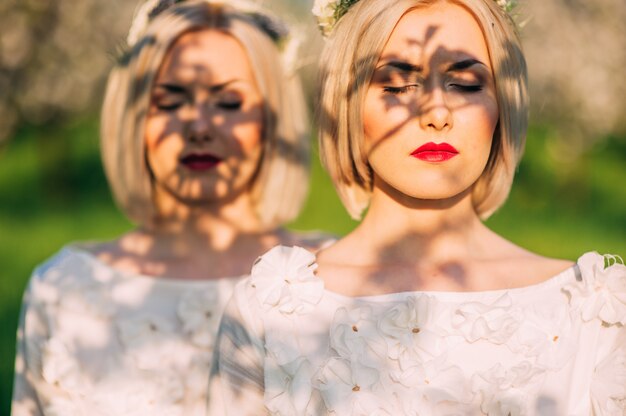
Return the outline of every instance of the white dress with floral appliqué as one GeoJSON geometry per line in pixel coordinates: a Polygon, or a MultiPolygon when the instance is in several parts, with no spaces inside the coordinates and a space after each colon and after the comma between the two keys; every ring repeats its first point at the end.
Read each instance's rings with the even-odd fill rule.
{"type": "Polygon", "coordinates": [[[315,276],[315,256],[302,248],[275,247],[255,263],[251,277],[239,283],[223,317],[216,346],[210,389],[209,413],[236,415],[469,415],[510,416],[533,415],[575,416],[604,415],[624,416],[626,412],[626,266],[596,253],[585,253],[573,267],[544,282],[523,288],[478,292],[409,292],[353,298],[326,291],[322,280],[315,276]]]}
{"type": "Polygon", "coordinates": [[[35,271],[26,290],[18,332],[18,344],[12,415],[81,416],[193,416],[205,414],[209,371],[217,329],[222,312],[239,278],[230,278],[208,281],[178,280],[123,273],[101,262],[91,254],[69,245],[35,271]]]}

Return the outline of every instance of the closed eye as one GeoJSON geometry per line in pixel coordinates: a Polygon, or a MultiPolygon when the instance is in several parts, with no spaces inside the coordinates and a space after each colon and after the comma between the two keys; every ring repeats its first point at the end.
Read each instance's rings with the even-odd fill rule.
{"type": "Polygon", "coordinates": [[[168,111],[173,111],[178,109],[185,103],[183,102],[174,102],[172,103],[156,103],[155,105],[159,110],[168,111]]]}
{"type": "Polygon", "coordinates": [[[462,92],[475,92],[482,91],[483,89],[483,85],[479,84],[468,85],[462,84],[450,84],[450,88],[451,87],[462,92]]]}
{"type": "Polygon", "coordinates": [[[231,111],[238,110],[242,107],[242,102],[240,101],[221,101],[217,103],[217,107],[221,108],[222,109],[231,111]]]}
{"type": "Polygon", "coordinates": [[[383,91],[384,93],[388,93],[396,95],[405,94],[412,91],[416,90],[419,86],[416,84],[410,84],[412,85],[408,85],[400,87],[387,86],[383,87],[383,91]]]}

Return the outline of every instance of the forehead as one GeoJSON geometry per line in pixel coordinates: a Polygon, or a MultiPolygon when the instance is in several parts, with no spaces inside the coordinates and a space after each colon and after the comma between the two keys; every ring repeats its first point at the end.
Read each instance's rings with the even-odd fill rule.
{"type": "Polygon", "coordinates": [[[465,8],[456,4],[441,2],[434,5],[411,10],[402,17],[394,29],[381,55],[381,60],[390,59],[400,59],[425,65],[429,62],[433,63],[451,61],[456,61],[469,58],[477,59],[489,66],[490,61],[487,45],[482,31],[474,16],[465,8]]]}
{"type": "Polygon", "coordinates": [[[199,82],[209,84],[218,84],[233,79],[239,79],[247,81],[253,81],[253,75],[248,55],[241,44],[232,35],[213,29],[206,29],[185,33],[175,41],[166,54],[157,75],[157,80],[161,82],[169,81],[186,82],[199,82]]]}

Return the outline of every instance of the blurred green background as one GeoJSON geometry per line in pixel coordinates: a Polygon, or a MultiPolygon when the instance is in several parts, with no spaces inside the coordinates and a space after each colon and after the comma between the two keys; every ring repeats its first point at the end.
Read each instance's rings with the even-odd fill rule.
{"type": "MultiPolygon", "coordinates": [[[[33,268],[68,242],[80,240],[107,240],[129,229],[130,224],[115,208],[108,191],[99,158],[97,112],[102,94],[103,79],[111,63],[110,55],[128,27],[135,2],[92,0],[82,2],[26,0],[0,3],[0,415],[9,415],[16,327],[22,292],[33,268]]],[[[614,52],[626,50],[622,15],[626,17],[626,3],[603,0],[574,7],[565,0],[528,0],[533,17],[525,31],[525,45],[529,59],[533,102],[531,127],[525,155],[508,203],[487,222],[490,227],[519,245],[545,255],[573,259],[588,250],[626,255],[626,85],[622,79],[626,56],[614,52]],[[575,37],[592,29],[597,41],[575,37]],[[547,38],[551,42],[549,50],[544,47],[547,38]],[[561,23],[553,26],[555,15],[561,23]]],[[[345,212],[313,152],[311,195],[301,217],[289,227],[301,230],[320,229],[343,235],[356,225],[345,212]]],[[[311,6],[304,0],[297,14],[311,6]]]]}
{"type": "MultiPolygon", "coordinates": [[[[14,338],[22,291],[33,267],[70,241],[111,239],[131,227],[116,209],[109,195],[99,159],[97,122],[93,118],[52,127],[22,126],[16,136],[2,151],[0,161],[0,341],[0,415],[9,414],[14,347],[14,338]]],[[[626,173],[626,138],[609,137],[574,163],[558,164],[549,157],[545,130],[535,126],[530,133],[526,157],[521,165],[509,202],[487,223],[495,230],[516,243],[542,254],[573,259],[588,250],[626,255],[626,188],[623,184],[626,173]]],[[[356,225],[345,213],[328,178],[320,167],[314,154],[311,194],[302,216],[290,227],[303,230],[321,229],[343,234],[356,225]]]]}

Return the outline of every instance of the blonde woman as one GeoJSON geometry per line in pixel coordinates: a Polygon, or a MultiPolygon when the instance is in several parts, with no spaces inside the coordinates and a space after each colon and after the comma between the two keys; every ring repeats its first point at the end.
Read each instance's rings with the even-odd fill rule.
{"type": "Polygon", "coordinates": [[[349,213],[363,221],[352,233],[315,255],[301,248],[276,247],[256,261],[250,278],[238,285],[222,319],[211,383],[211,397],[216,413],[239,414],[245,407],[247,414],[304,415],[623,415],[626,396],[626,268],[614,258],[587,252],[575,264],[530,253],[493,233],[482,222],[505,201],[524,147],[527,119],[526,65],[507,2],[488,0],[320,0],[314,9],[329,37],[321,59],[319,126],[322,158],[349,213]]]}
{"type": "Polygon", "coordinates": [[[317,244],[315,236],[295,236],[279,227],[296,216],[307,192],[308,135],[306,113],[297,77],[283,64],[282,53],[290,37],[281,21],[240,1],[237,8],[211,1],[191,1],[173,5],[151,2],[142,7],[129,34],[129,49],[110,74],[102,115],[102,153],[107,176],[119,206],[138,227],[112,242],[69,245],[36,269],[25,294],[20,325],[12,415],[204,415],[212,347],[222,309],[239,277],[247,274],[252,260],[276,244],[317,244]]]}

